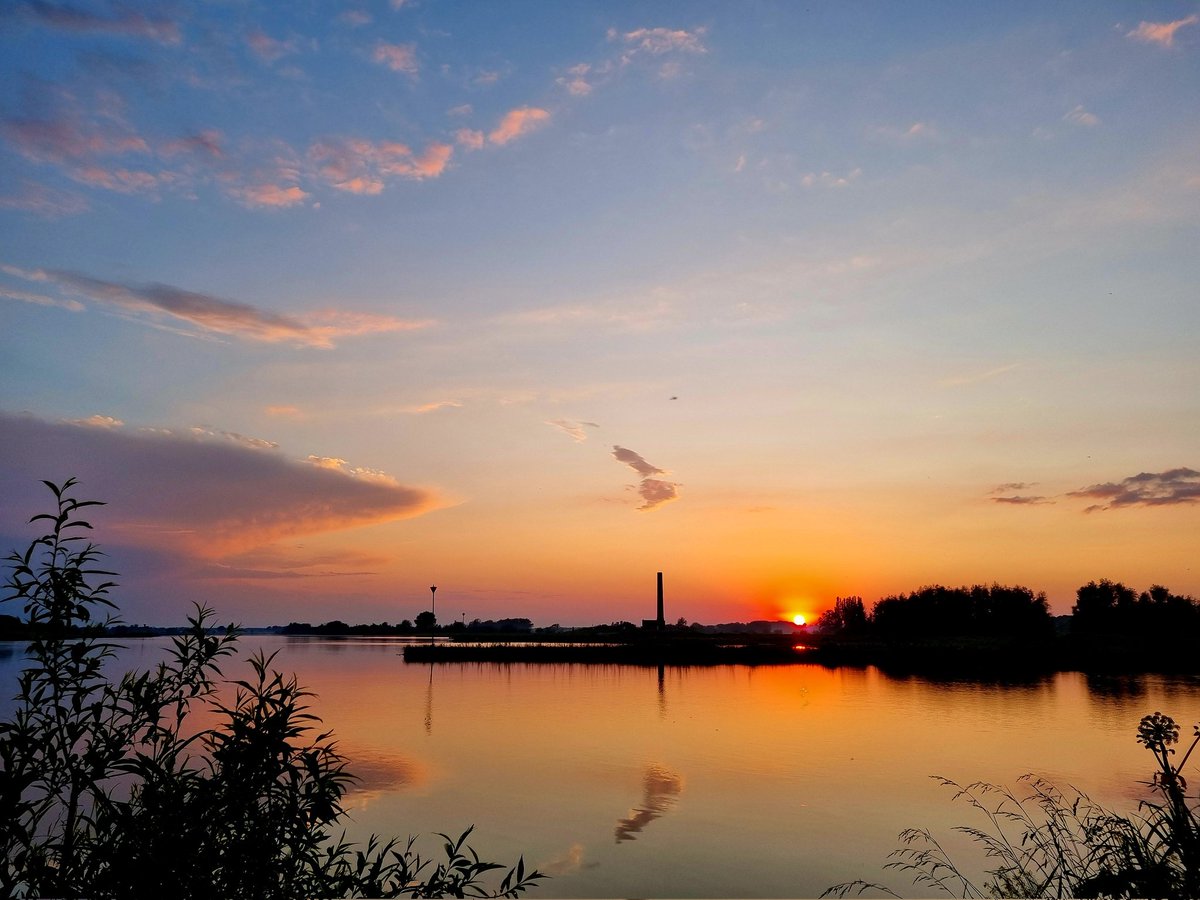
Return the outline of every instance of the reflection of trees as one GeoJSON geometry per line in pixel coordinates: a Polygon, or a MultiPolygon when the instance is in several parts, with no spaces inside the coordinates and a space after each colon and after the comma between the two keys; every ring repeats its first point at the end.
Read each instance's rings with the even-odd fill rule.
{"type": "Polygon", "coordinates": [[[647,768],[643,778],[643,796],[641,805],[632,809],[629,816],[618,821],[614,834],[616,842],[633,840],[648,824],[661,816],[673,806],[683,788],[683,780],[681,776],[661,766],[652,765],[647,768]]]}
{"type": "Polygon", "coordinates": [[[1090,698],[1094,700],[1124,703],[1133,700],[1140,700],[1148,693],[1144,675],[1138,674],[1104,673],[1086,673],[1085,679],[1090,698]]]}

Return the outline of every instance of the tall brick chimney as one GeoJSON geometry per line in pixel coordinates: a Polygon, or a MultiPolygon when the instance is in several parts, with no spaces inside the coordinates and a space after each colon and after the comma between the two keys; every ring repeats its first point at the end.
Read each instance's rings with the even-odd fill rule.
{"type": "Polygon", "coordinates": [[[665,630],[664,606],[663,587],[663,574],[661,571],[657,573],[657,626],[660,631],[665,630]]]}

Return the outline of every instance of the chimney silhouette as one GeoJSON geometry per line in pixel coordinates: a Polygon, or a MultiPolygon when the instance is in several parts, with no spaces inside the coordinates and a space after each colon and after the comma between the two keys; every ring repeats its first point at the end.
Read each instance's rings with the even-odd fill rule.
{"type": "Polygon", "coordinates": [[[657,573],[657,626],[660,631],[665,629],[664,609],[663,586],[663,574],[661,571],[657,573]]]}

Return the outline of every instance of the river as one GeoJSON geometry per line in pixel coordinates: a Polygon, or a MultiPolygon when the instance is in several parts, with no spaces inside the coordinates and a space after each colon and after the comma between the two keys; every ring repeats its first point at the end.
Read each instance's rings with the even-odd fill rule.
{"type": "MultiPolygon", "coordinates": [[[[902,894],[928,896],[903,874],[881,870],[900,830],[912,826],[930,827],[973,874],[983,863],[953,826],[983,823],[930,776],[1013,786],[1027,772],[1079,789],[1106,805],[1129,811],[1145,793],[1152,759],[1134,740],[1140,716],[1158,709],[1179,719],[1187,736],[1200,716],[1200,678],[1174,676],[1092,677],[1070,672],[1022,682],[889,677],[873,667],[828,669],[812,665],[664,669],[581,665],[406,665],[397,640],[246,636],[240,647],[278,652],[276,664],[316,692],[315,708],[362,780],[350,799],[350,836],[457,833],[474,824],[473,845],[485,859],[526,862],[554,876],[530,897],[815,897],[832,884],[858,878],[885,882],[902,894]]],[[[165,640],[130,640],[115,664],[144,669],[160,657],[165,640]]],[[[0,644],[0,689],[9,698],[22,662],[21,645],[0,644]]],[[[225,674],[240,677],[237,664],[229,664],[225,674]]]]}

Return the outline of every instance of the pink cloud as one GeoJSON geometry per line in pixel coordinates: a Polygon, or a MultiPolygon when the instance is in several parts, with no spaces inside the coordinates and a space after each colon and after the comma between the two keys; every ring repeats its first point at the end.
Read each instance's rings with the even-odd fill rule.
{"type": "Polygon", "coordinates": [[[159,178],[152,173],[121,168],[109,169],[95,165],[73,168],[69,174],[75,180],[81,183],[121,193],[135,193],[152,191],[159,186],[159,178]]]}
{"type": "Polygon", "coordinates": [[[112,124],[102,127],[83,122],[72,116],[64,116],[56,119],[20,119],[5,121],[0,130],[15,146],[20,153],[32,161],[60,163],[70,160],[88,159],[102,155],[120,155],[128,153],[149,153],[150,148],[144,139],[136,134],[112,124]]]}
{"type": "Polygon", "coordinates": [[[1194,25],[1200,22],[1200,16],[1193,14],[1182,19],[1164,23],[1156,23],[1143,21],[1134,29],[1127,33],[1128,37],[1148,43],[1156,43],[1165,47],[1173,47],[1176,32],[1183,27],[1194,25]]]}
{"type": "Polygon", "coordinates": [[[533,107],[520,107],[509,111],[503,118],[498,126],[487,136],[491,143],[502,145],[543,125],[550,117],[550,113],[544,109],[533,107]]]}
{"type": "Polygon", "coordinates": [[[465,147],[469,150],[477,150],[483,147],[485,139],[481,131],[464,128],[455,131],[455,139],[460,145],[465,147]]]}
{"type": "Polygon", "coordinates": [[[183,154],[197,154],[214,159],[222,159],[226,156],[222,143],[224,139],[222,132],[216,129],[207,129],[170,141],[163,145],[161,151],[163,155],[168,156],[183,154]]]}
{"type": "MultiPolygon", "coordinates": [[[[706,53],[707,49],[701,40],[706,30],[701,28],[694,31],[658,27],[637,29],[620,35],[622,41],[633,51],[638,51],[656,55],[678,51],[697,53],[706,53]]],[[[610,31],[610,39],[616,37],[616,32],[610,31]]]]}
{"type": "Polygon", "coordinates": [[[357,138],[320,140],[309,148],[309,157],[316,164],[319,175],[333,187],[352,193],[365,194],[378,194],[384,189],[386,177],[393,176],[418,180],[438,177],[445,171],[453,152],[453,145],[437,142],[430,143],[421,154],[415,154],[407,144],[390,141],[374,142],[357,138]]]}
{"type": "Polygon", "coordinates": [[[296,52],[296,47],[293,41],[286,41],[275,39],[260,30],[255,30],[246,35],[246,43],[250,48],[263,62],[272,63],[284,56],[296,52]]]}
{"type": "Polygon", "coordinates": [[[384,315],[337,310],[320,310],[301,316],[298,321],[307,328],[313,339],[321,342],[318,346],[332,346],[333,341],[340,338],[403,331],[422,330],[435,324],[431,319],[409,320],[384,315]]]}
{"type": "Polygon", "coordinates": [[[338,20],[352,27],[359,27],[368,24],[372,21],[371,15],[365,11],[352,9],[343,12],[338,16],[338,20]]]}
{"type": "Polygon", "coordinates": [[[415,53],[415,46],[411,44],[389,44],[385,42],[379,42],[375,47],[372,53],[372,59],[376,62],[386,66],[393,71],[414,75],[419,71],[415,53]]]}
{"type": "Polygon", "coordinates": [[[253,208],[285,208],[294,206],[305,201],[309,194],[297,186],[282,186],[274,184],[257,184],[232,189],[231,193],[245,206],[253,208]]]}
{"type": "MultiPolygon", "coordinates": [[[[110,501],[103,511],[105,528],[113,528],[126,543],[179,548],[191,555],[210,558],[251,549],[284,538],[342,530],[416,516],[433,508],[437,502],[433,492],[403,485],[390,475],[346,465],[324,467],[287,456],[269,441],[234,440],[213,429],[129,429],[86,420],[86,424],[52,423],[31,416],[0,413],[0,423],[7,438],[0,445],[0,477],[11,490],[6,499],[4,516],[11,521],[29,509],[45,507],[39,479],[69,472],[80,479],[81,495],[110,501]]],[[[6,520],[4,527],[10,534],[20,523],[6,520]]]]}
{"type": "Polygon", "coordinates": [[[300,420],[305,418],[304,412],[298,407],[294,405],[281,404],[279,405],[267,405],[263,410],[266,415],[273,417],[279,417],[300,420]]]}

